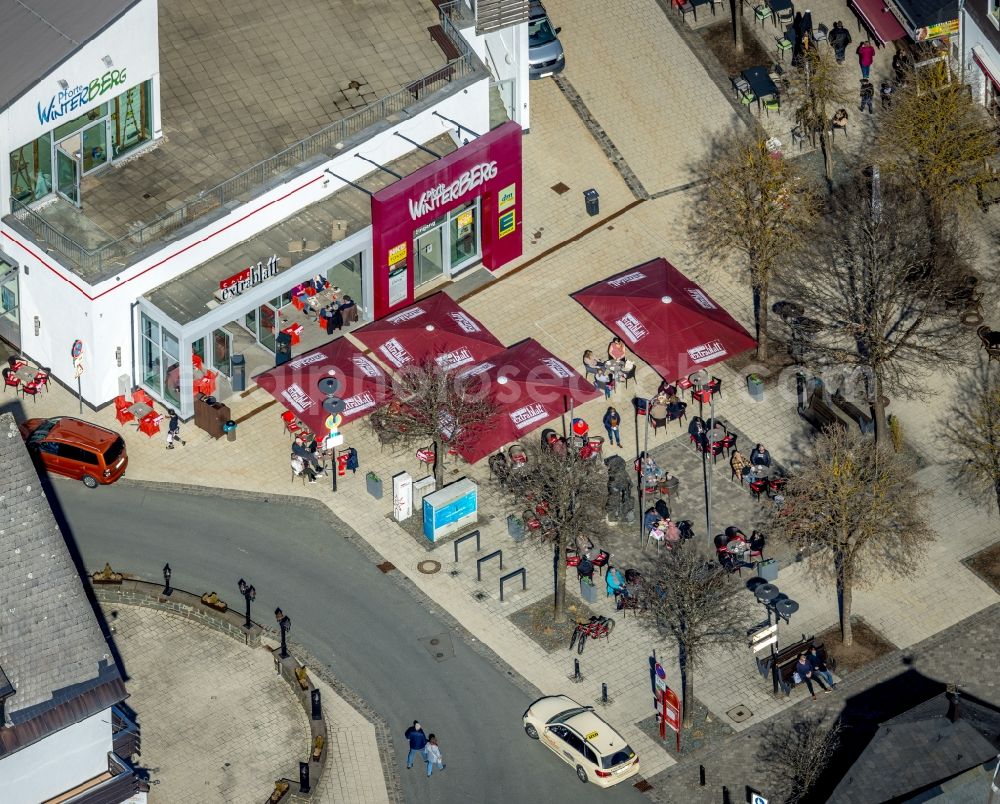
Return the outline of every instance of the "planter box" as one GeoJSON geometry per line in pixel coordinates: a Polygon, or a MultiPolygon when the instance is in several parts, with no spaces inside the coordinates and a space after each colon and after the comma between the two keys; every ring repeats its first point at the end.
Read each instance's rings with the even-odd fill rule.
{"type": "Polygon", "coordinates": [[[596,604],[598,600],[597,585],[589,583],[582,579],[580,581],[580,591],[581,597],[587,604],[596,604]]]}
{"type": "Polygon", "coordinates": [[[749,394],[752,400],[756,402],[761,402],[764,398],[764,385],[762,379],[749,376],[747,378],[747,386],[749,394]]]}
{"type": "Polygon", "coordinates": [[[376,499],[381,499],[383,496],[383,482],[378,476],[370,472],[366,474],[366,488],[368,493],[376,499]]]}

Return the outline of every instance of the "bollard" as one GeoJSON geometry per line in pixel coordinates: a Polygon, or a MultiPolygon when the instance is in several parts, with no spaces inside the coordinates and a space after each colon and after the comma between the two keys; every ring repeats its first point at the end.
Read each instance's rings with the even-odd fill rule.
{"type": "Polygon", "coordinates": [[[706,774],[704,765],[699,765],[699,786],[705,787],[706,783],[706,774]]]}
{"type": "Polygon", "coordinates": [[[727,786],[722,786],[722,800],[723,804],[732,804],[728,788],[727,786]]]}
{"type": "Polygon", "coordinates": [[[310,772],[309,763],[299,761],[299,771],[300,793],[305,794],[309,793],[311,789],[310,784],[310,772]]]}
{"type": "Polygon", "coordinates": [[[606,683],[602,683],[602,690],[601,694],[602,696],[601,700],[603,704],[608,704],[608,689],[606,683]]]}
{"type": "Polygon", "coordinates": [[[578,681],[581,680],[580,664],[579,659],[574,659],[574,680],[578,681]]]}
{"type": "Polygon", "coordinates": [[[315,689],[311,691],[311,720],[322,720],[321,694],[319,689],[315,689]]]}

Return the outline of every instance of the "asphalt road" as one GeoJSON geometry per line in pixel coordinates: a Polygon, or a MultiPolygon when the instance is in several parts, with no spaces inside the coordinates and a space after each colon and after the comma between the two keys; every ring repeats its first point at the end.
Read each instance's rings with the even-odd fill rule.
{"type": "Polygon", "coordinates": [[[155,491],[119,485],[89,490],[81,483],[54,479],[55,494],[89,572],[110,564],[149,581],[162,580],[161,569],[169,561],[175,586],[192,592],[215,591],[234,608],[242,610],[236,581],[242,576],[257,587],[254,618],[268,624],[277,605],[292,619],[292,637],[387,719],[392,735],[407,802],[637,802],[644,797],[627,782],[607,791],[577,781],[573,769],[523,733],[520,717],[531,700],[503,671],[471,649],[437,615],[416,601],[406,586],[383,574],[347,537],[347,526],[310,508],[155,491]],[[406,771],[404,729],[415,719],[438,736],[447,769],[428,780],[419,765],[406,771]],[[432,656],[429,638],[442,638],[434,651],[446,653],[442,660],[432,656]]]}

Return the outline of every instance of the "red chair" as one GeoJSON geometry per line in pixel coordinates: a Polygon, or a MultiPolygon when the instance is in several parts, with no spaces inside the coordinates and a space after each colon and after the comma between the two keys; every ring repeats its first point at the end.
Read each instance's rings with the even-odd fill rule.
{"type": "Polygon", "coordinates": [[[285,411],[280,417],[283,423],[284,429],[292,436],[301,429],[294,414],[290,411],[285,411]]]}
{"type": "Polygon", "coordinates": [[[13,369],[5,369],[3,376],[4,380],[5,392],[7,387],[14,387],[16,390],[20,385],[20,379],[13,373],[13,369]]]}
{"type": "Polygon", "coordinates": [[[722,439],[721,443],[724,450],[725,449],[727,457],[729,457],[732,451],[736,447],[737,435],[729,433],[722,439]]]}
{"type": "Polygon", "coordinates": [[[32,395],[37,403],[37,396],[39,389],[39,385],[33,381],[21,385],[22,396],[27,395],[32,395]]]}
{"type": "Polygon", "coordinates": [[[293,295],[291,302],[296,309],[301,312],[304,308],[304,304],[297,296],[293,295]]]}
{"type": "Polygon", "coordinates": [[[772,497],[780,493],[783,489],[787,481],[787,479],[783,477],[776,477],[768,481],[768,495],[772,497]]]}
{"type": "Polygon", "coordinates": [[[154,400],[141,388],[137,388],[133,393],[133,399],[135,403],[142,403],[152,407],[154,404],[154,400]]]}
{"type": "Polygon", "coordinates": [[[763,479],[752,480],[749,485],[751,494],[755,499],[760,500],[761,494],[764,493],[767,487],[767,481],[763,479]]]}
{"type": "Polygon", "coordinates": [[[435,458],[435,454],[433,446],[427,446],[429,447],[417,449],[415,454],[418,461],[429,467],[433,465],[435,458]]]}
{"type": "Polygon", "coordinates": [[[681,392],[681,396],[683,396],[683,392],[692,388],[693,384],[689,378],[680,378],[675,383],[677,390],[681,392]]]}
{"type": "Polygon", "coordinates": [[[755,556],[763,559],[763,551],[766,542],[765,535],[755,530],[752,532],[749,544],[749,555],[751,562],[755,556]]]}
{"type": "Polygon", "coordinates": [[[192,363],[195,369],[199,370],[203,370],[203,361],[201,357],[196,354],[192,354],[192,363]]]}
{"type": "Polygon", "coordinates": [[[120,424],[124,425],[135,420],[135,416],[125,407],[116,408],[116,417],[120,424]]]}
{"type": "Polygon", "coordinates": [[[34,378],[34,382],[37,386],[42,387],[48,392],[49,376],[46,372],[38,371],[34,378]]]}
{"type": "Polygon", "coordinates": [[[692,395],[692,399],[703,404],[708,404],[711,402],[712,392],[706,387],[693,392],[692,395]]]}
{"type": "Polygon", "coordinates": [[[133,402],[129,400],[123,395],[118,395],[120,396],[115,397],[114,402],[116,410],[120,410],[125,409],[131,406],[133,402]]]}
{"type": "Polygon", "coordinates": [[[10,364],[11,370],[16,372],[28,364],[26,361],[19,359],[14,359],[10,364]]]}
{"type": "Polygon", "coordinates": [[[138,430],[150,437],[154,436],[160,432],[159,424],[163,420],[164,416],[155,412],[152,412],[143,417],[140,421],[138,430]]]}
{"type": "Polygon", "coordinates": [[[214,394],[216,389],[216,380],[217,374],[210,370],[205,372],[205,374],[198,382],[198,390],[205,396],[210,396],[214,394]]]}

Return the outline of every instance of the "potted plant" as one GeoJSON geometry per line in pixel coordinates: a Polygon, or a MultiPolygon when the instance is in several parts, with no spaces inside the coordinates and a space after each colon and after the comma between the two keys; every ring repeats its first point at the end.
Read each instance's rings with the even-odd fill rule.
{"type": "Polygon", "coordinates": [[[366,475],[366,488],[368,493],[376,499],[381,499],[383,496],[383,481],[376,473],[369,471],[366,475]]]}
{"type": "Polygon", "coordinates": [[[587,577],[580,577],[580,590],[582,599],[589,604],[597,604],[597,589],[592,579],[587,577]]]}
{"type": "Polygon", "coordinates": [[[747,376],[747,385],[748,391],[752,400],[758,402],[763,401],[764,395],[764,386],[763,379],[758,373],[752,373],[747,376]]]}

